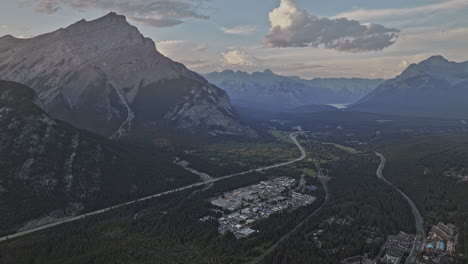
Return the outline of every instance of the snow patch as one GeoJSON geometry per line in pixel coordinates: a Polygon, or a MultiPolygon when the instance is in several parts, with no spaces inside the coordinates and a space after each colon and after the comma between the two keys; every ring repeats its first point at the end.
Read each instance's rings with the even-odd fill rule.
{"type": "Polygon", "coordinates": [[[121,101],[127,109],[127,118],[122,124],[119,128],[110,138],[111,139],[118,139],[128,134],[131,130],[132,122],[134,118],[134,113],[127,101],[126,97],[121,90],[121,89],[116,88],[116,87],[113,83],[112,86],[118,95],[121,101]]]}

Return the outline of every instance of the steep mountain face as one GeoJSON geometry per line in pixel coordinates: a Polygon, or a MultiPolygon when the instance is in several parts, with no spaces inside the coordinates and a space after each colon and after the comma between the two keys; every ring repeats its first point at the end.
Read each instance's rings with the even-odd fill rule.
{"type": "MultiPolygon", "coordinates": [[[[169,162],[154,158],[87,131],[77,129],[63,122],[52,118],[35,104],[36,96],[32,89],[13,82],[0,81],[0,233],[16,230],[30,220],[39,218],[43,223],[53,219],[111,205],[134,198],[181,186],[196,181],[195,177],[169,162]]],[[[31,222],[30,227],[35,225],[31,222]]]]}
{"type": "Polygon", "coordinates": [[[270,70],[250,74],[240,71],[236,72],[227,70],[222,72],[215,72],[204,75],[210,82],[226,90],[229,94],[234,104],[246,107],[250,107],[254,106],[272,108],[288,108],[316,104],[348,103],[354,102],[370,92],[383,82],[383,80],[349,79],[322,79],[304,80],[297,77],[288,77],[275,74],[270,70]]]}
{"type": "Polygon", "coordinates": [[[464,118],[468,117],[468,62],[460,63],[451,62],[440,56],[434,56],[418,64],[410,65],[402,74],[391,80],[386,81],[373,92],[361,100],[351,107],[352,110],[394,114],[438,117],[457,118],[464,118]]]}
{"type": "Polygon", "coordinates": [[[214,134],[250,135],[254,132],[240,124],[232,110],[227,94],[181,64],[174,62],[157,51],[152,40],[144,37],[137,28],[129,24],[124,16],[111,13],[103,17],[90,22],[82,20],[66,28],[30,39],[16,39],[10,36],[0,37],[0,78],[21,83],[33,88],[37,92],[40,106],[54,117],[69,122],[78,127],[110,137],[116,138],[127,135],[143,125],[146,130],[163,126],[169,126],[197,131],[202,130],[214,134]]]}

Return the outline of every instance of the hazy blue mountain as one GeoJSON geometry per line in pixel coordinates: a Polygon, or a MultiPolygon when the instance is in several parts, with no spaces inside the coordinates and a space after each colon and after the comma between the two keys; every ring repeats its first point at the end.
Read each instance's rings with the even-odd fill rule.
{"type": "Polygon", "coordinates": [[[254,132],[240,124],[231,107],[228,95],[222,90],[209,83],[201,76],[189,70],[183,65],[173,61],[158,52],[153,41],[143,36],[136,27],[129,24],[124,16],[111,13],[103,17],[92,21],[82,20],[68,27],[29,39],[17,39],[11,36],[0,37],[0,78],[25,84],[37,91],[40,106],[54,117],[69,122],[78,127],[116,138],[144,130],[146,134],[151,134],[152,130],[167,126],[192,131],[203,131],[211,134],[252,135],[254,132]]]}
{"type": "Polygon", "coordinates": [[[227,91],[232,100],[233,104],[246,107],[287,108],[309,105],[340,103],[350,103],[358,100],[370,92],[383,82],[383,80],[351,79],[322,79],[305,80],[297,77],[288,77],[275,74],[270,70],[266,70],[263,72],[255,72],[251,74],[239,71],[236,72],[227,70],[222,72],[213,72],[204,75],[207,80],[227,91]]]}
{"type": "MultiPolygon", "coordinates": [[[[196,181],[196,177],[171,163],[119,144],[103,137],[84,130],[80,130],[66,123],[53,119],[33,102],[37,99],[34,90],[14,82],[0,81],[0,232],[16,230],[32,219],[40,219],[43,224],[53,219],[76,214],[89,210],[111,205],[134,198],[152,194],[196,181]]],[[[30,228],[35,224],[30,223],[30,228]]]]}
{"type": "Polygon", "coordinates": [[[434,56],[418,64],[410,65],[402,74],[391,80],[386,81],[373,92],[352,106],[350,109],[358,111],[364,111],[405,115],[427,116],[455,118],[463,118],[468,117],[468,62],[459,63],[451,62],[440,56],[434,56]]]}

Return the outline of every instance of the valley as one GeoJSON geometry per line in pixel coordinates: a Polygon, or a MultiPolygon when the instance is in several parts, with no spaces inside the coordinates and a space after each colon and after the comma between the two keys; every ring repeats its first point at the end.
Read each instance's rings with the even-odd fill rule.
{"type": "MultiPolygon", "coordinates": [[[[411,234],[421,233],[421,225],[416,229],[412,210],[407,201],[393,186],[388,186],[376,177],[376,171],[382,171],[381,161],[374,153],[375,149],[387,157],[385,176],[412,198],[424,217],[423,232],[440,220],[462,226],[457,218],[446,218],[444,212],[433,218],[422,204],[417,190],[407,189],[414,185],[407,182],[402,184],[397,176],[402,173],[394,170],[402,165],[395,164],[393,151],[395,147],[405,148],[409,142],[414,143],[414,138],[436,137],[438,142],[450,135],[450,140],[441,149],[432,144],[439,152],[445,149],[462,154],[458,148],[450,149],[465,138],[463,123],[444,121],[437,126],[431,121],[419,118],[411,120],[386,116],[355,115],[353,120],[348,119],[350,113],[342,112],[340,114],[332,113],[333,118],[323,114],[321,119],[310,114],[305,119],[301,113],[290,113],[286,116],[276,117],[265,116],[262,120],[267,133],[262,140],[239,139],[224,141],[210,140],[203,144],[195,143],[171,154],[189,162],[198,171],[207,171],[213,179],[196,183],[112,207],[59,223],[55,226],[8,239],[0,244],[0,255],[5,263],[26,263],[35,259],[55,259],[58,263],[65,258],[71,263],[80,263],[87,258],[105,261],[102,257],[111,254],[117,258],[128,259],[127,254],[143,263],[164,262],[179,262],[204,263],[207,259],[227,263],[265,263],[300,262],[305,259],[315,258],[322,263],[335,263],[344,259],[360,255],[371,260],[379,256],[387,236],[403,232],[411,234]],[[219,234],[217,219],[222,216],[208,203],[212,198],[235,189],[286,176],[314,187],[305,192],[317,198],[313,203],[292,211],[286,210],[254,223],[251,229],[259,231],[245,238],[237,239],[229,232],[223,235],[219,234]],[[65,238],[75,244],[94,242],[86,247],[87,256],[57,243],[65,238]],[[61,248],[52,255],[38,247],[61,248]],[[152,248],[150,254],[143,254],[142,245],[152,248]],[[401,124],[415,132],[410,133],[400,130],[401,124]],[[117,253],[123,242],[126,251],[117,253]],[[11,252],[31,252],[26,254],[16,255],[11,252]],[[391,122],[379,122],[375,120],[394,120],[391,122]],[[299,125],[307,130],[297,131],[299,125]],[[274,119],[288,122],[269,122],[274,119]],[[80,230],[78,235],[73,230],[80,230]]],[[[465,232],[461,227],[458,251],[463,253],[465,232]]],[[[419,259],[421,250],[413,250],[414,259],[419,259]]],[[[437,206],[443,212],[450,208],[437,206]]],[[[451,177],[444,177],[447,182],[451,177]]],[[[427,151],[420,154],[428,155],[427,151]]]]}
{"type": "Polygon", "coordinates": [[[0,264],[420,264],[468,264],[468,59],[463,49],[468,29],[464,25],[468,4],[456,0],[397,2],[351,0],[324,4],[298,0],[242,1],[184,0],[137,0],[133,1],[81,0],[25,0],[3,3],[0,12],[0,264]]]}

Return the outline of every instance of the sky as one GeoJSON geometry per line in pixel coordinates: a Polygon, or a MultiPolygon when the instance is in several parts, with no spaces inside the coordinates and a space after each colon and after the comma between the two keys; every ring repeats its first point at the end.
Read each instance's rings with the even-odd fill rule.
{"type": "Polygon", "coordinates": [[[393,78],[412,63],[417,63],[433,55],[441,55],[452,61],[468,61],[468,0],[280,0],[61,0],[3,0],[0,12],[0,36],[8,34],[22,38],[29,38],[67,26],[81,19],[93,20],[112,11],[126,16],[128,21],[139,28],[144,35],[154,40],[159,51],[172,59],[183,63],[189,68],[200,73],[230,69],[250,72],[270,69],[278,74],[305,78],[330,77],[393,78]]]}

